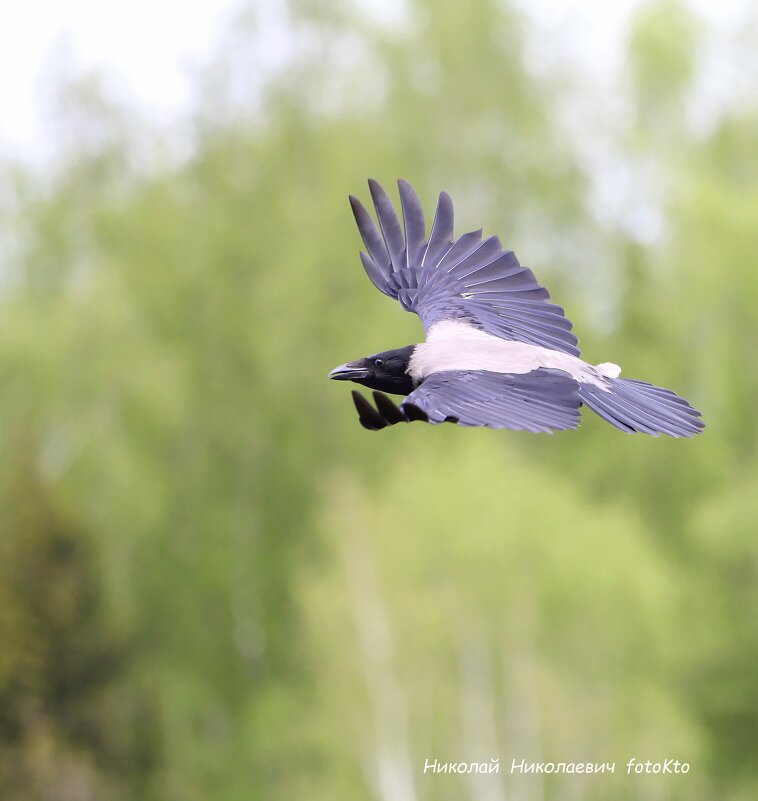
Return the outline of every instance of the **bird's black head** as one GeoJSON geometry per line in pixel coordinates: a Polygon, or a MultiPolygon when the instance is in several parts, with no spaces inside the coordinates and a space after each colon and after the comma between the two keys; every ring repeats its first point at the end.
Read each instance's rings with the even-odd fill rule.
{"type": "Polygon", "coordinates": [[[386,393],[402,395],[408,395],[414,388],[413,381],[407,372],[409,361],[415,346],[410,345],[403,348],[383,352],[339,366],[329,373],[329,378],[337,380],[349,380],[386,393]]]}

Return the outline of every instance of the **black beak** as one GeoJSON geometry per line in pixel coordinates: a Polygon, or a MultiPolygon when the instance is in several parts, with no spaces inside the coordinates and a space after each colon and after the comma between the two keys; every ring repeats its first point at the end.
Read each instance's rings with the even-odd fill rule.
{"type": "Polygon", "coordinates": [[[357,361],[338,366],[331,371],[328,375],[329,379],[340,380],[349,380],[354,381],[367,378],[370,374],[370,370],[363,366],[364,361],[357,361]]]}

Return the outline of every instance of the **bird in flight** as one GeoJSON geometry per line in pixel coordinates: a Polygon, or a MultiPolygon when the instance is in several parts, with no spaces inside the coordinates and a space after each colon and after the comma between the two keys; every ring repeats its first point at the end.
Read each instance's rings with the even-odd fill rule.
{"type": "Polygon", "coordinates": [[[364,268],[375,287],[420,317],[427,337],[424,342],[378,353],[338,366],[328,374],[331,379],[352,381],[373,389],[373,404],[357,391],[352,392],[361,425],[374,431],[401,422],[419,421],[545,432],[577,428],[582,403],[623,432],[690,437],[703,429],[700,413],[673,392],[639,380],[621,378],[619,366],[612,363],[593,365],[581,359],[577,339],[562,308],[550,302],[549,293],[495,235],[483,240],[481,229],[453,238],[453,205],[448,193],[441,192],[428,239],[422,206],[412,186],[405,180],[398,181],[403,223],[383,188],[375,180],[368,180],[379,228],[359,200],[350,195],[351,207],[367,252],[359,253],[364,268]],[[408,396],[397,405],[386,393],[408,396]]]}

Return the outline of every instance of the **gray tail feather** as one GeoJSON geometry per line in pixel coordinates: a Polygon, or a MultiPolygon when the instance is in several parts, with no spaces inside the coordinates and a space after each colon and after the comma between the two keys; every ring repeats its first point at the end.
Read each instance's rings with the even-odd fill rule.
{"type": "Polygon", "coordinates": [[[580,384],[579,394],[583,402],[604,419],[628,434],[638,432],[657,436],[661,433],[676,437],[690,437],[701,432],[704,427],[700,413],[673,392],[638,380],[619,378],[606,378],[610,388],[609,392],[589,383],[580,384]]]}

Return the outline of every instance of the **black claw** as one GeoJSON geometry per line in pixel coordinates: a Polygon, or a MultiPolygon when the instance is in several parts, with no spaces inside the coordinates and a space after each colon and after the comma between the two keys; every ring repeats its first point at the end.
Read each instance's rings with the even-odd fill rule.
{"type": "Polygon", "coordinates": [[[390,426],[402,422],[407,422],[407,419],[401,409],[396,406],[389,397],[379,391],[373,391],[373,397],[379,412],[390,426]]]}
{"type": "Polygon", "coordinates": [[[351,394],[358,414],[360,423],[366,428],[370,430],[380,430],[387,426],[387,423],[378,411],[357,391],[353,390],[351,394]]]}

